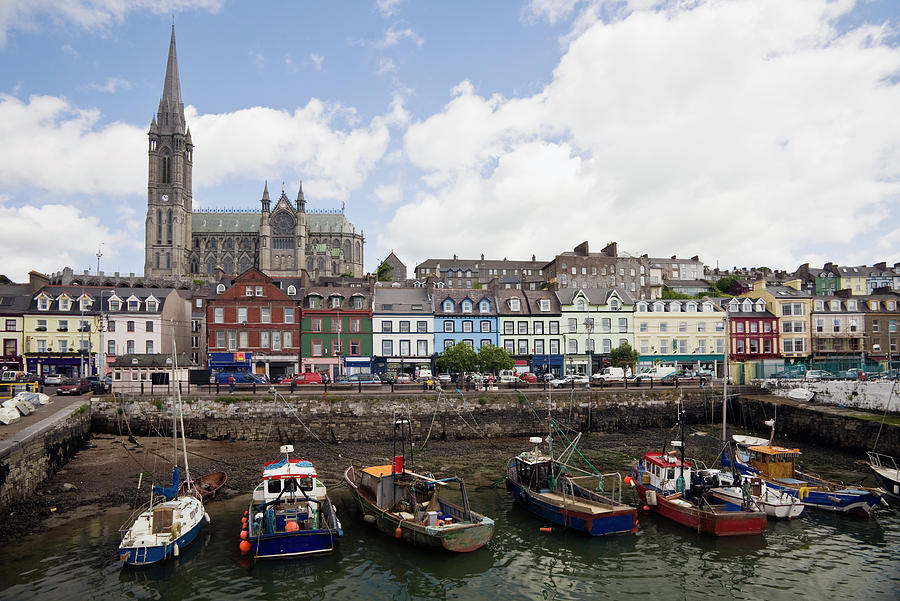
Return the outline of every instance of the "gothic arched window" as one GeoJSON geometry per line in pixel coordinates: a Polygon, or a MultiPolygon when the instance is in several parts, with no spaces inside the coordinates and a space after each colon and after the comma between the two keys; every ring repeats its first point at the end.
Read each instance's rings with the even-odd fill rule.
{"type": "Polygon", "coordinates": [[[350,240],[345,240],[343,247],[343,252],[345,261],[352,261],[352,246],[350,240]]]}
{"type": "Polygon", "coordinates": [[[224,262],[224,271],[229,274],[232,274],[233,272],[234,265],[232,260],[231,257],[227,257],[224,262]]]}
{"type": "Polygon", "coordinates": [[[240,258],[240,263],[239,261],[240,267],[239,266],[241,274],[242,273],[248,269],[250,268],[250,261],[248,256],[245,255],[240,258]]]}
{"type": "Polygon", "coordinates": [[[197,274],[198,270],[198,264],[196,260],[192,260],[191,263],[190,267],[191,273],[197,274]]]}
{"type": "Polygon", "coordinates": [[[339,249],[341,248],[339,240],[335,238],[335,239],[332,240],[332,248],[339,249]]]}
{"type": "Polygon", "coordinates": [[[156,223],[157,221],[157,243],[162,243],[162,211],[157,209],[156,223]]]}
{"type": "Polygon", "coordinates": [[[167,252],[166,255],[166,269],[171,269],[171,254],[167,252]]]}
{"type": "Polygon", "coordinates": [[[215,250],[217,246],[215,237],[209,240],[209,248],[215,250]]]}
{"type": "Polygon", "coordinates": [[[320,257],[319,256],[317,263],[317,268],[318,268],[320,272],[324,272],[325,268],[325,263],[324,258],[320,257]]]}
{"type": "Polygon", "coordinates": [[[336,262],[332,262],[332,275],[337,275],[339,274],[338,263],[336,262]]]}
{"type": "Polygon", "coordinates": [[[167,216],[167,242],[171,244],[172,238],[172,231],[173,227],[172,220],[172,210],[169,208],[167,216]]]}
{"type": "Polygon", "coordinates": [[[356,242],[356,250],[354,259],[356,263],[361,263],[362,261],[361,244],[360,242],[356,242]]]}
{"type": "Polygon", "coordinates": [[[215,259],[211,256],[207,258],[206,265],[206,269],[207,273],[211,275],[215,273],[215,259]]]}
{"type": "Polygon", "coordinates": [[[312,271],[313,269],[313,259],[312,257],[308,257],[307,260],[307,271],[312,271]]]}
{"type": "Polygon", "coordinates": [[[160,179],[162,183],[171,183],[171,172],[172,164],[171,153],[167,147],[163,149],[163,150],[160,162],[160,179]]]}

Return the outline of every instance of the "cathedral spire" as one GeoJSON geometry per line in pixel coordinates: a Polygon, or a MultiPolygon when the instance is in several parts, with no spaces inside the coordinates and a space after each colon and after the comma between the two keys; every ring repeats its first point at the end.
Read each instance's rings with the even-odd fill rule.
{"type": "Polygon", "coordinates": [[[264,213],[268,213],[270,210],[270,199],[267,185],[267,181],[266,179],[263,195],[261,200],[262,210],[264,213]]]}
{"type": "Polygon", "coordinates": [[[176,109],[181,103],[180,81],[179,81],[177,61],[174,25],[173,22],[172,28],[163,94],[163,101],[167,102],[172,109],[176,109]]]}
{"type": "Polygon", "coordinates": [[[298,211],[305,212],[305,200],[302,187],[302,180],[301,180],[296,201],[298,211]]]}

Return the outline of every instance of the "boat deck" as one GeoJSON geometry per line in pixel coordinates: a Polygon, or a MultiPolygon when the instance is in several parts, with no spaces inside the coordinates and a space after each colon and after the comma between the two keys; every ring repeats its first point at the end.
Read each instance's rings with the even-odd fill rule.
{"type": "Polygon", "coordinates": [[[574,500],[569,496],[564,496],[560,493],[553,491],[537,493],[548,501],[560,507],[565,507],[577,511],[597,515],[613,512],[613,507],[604,506],[591,503],[587,503],[581,500],[574,500]]]}

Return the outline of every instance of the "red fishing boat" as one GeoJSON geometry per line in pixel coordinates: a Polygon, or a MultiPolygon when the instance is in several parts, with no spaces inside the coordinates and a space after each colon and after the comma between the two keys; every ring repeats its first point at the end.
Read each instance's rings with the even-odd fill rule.
{"type": "Polygon", "coordinates": [[[701,532],[718,536],[727,536],[760,534],[765,530],[767,522],[766,513],[746,506],[739,507],[730,503],[726,504],[708,494],[709,490],[719,485],[717,479],[712,477],[715,470],[703,470],[700,474],[693,463],[684,457],[684,431],[681,408],[679,403],[680,440],[670,442],[673,450],[646,453],[633,469],[630,482],[636,489],[645,510],[650,510],[676,522],[701,532]]]}

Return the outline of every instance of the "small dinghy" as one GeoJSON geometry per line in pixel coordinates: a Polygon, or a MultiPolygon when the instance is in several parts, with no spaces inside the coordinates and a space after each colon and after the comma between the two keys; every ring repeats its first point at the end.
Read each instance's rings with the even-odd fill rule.
{"type": "Polygon", "coordinates": [[[201,500],[205,501],[215,497],[216,491],[224,485],[227,480],[227,474],[221,471],[203,475],[188,482],[182,483],[180,495],[188,494],[191,492],[200,496],[201,500]]]}
{"type": "Polygon", "coordinates": [[[8,425],[17,421],[22,417],[19,410],[13,407],[7,407],[3,406],[5,407],[0,407],[0,424],[8,425]]]}
{"type": "Polygon", "coordinates": [[[806,388],[798,388],[792,388],[788,394],[788,398],[799,401],[803,402],[807,402],[811,401],[815,394],[814,392],[806,388]]]}

